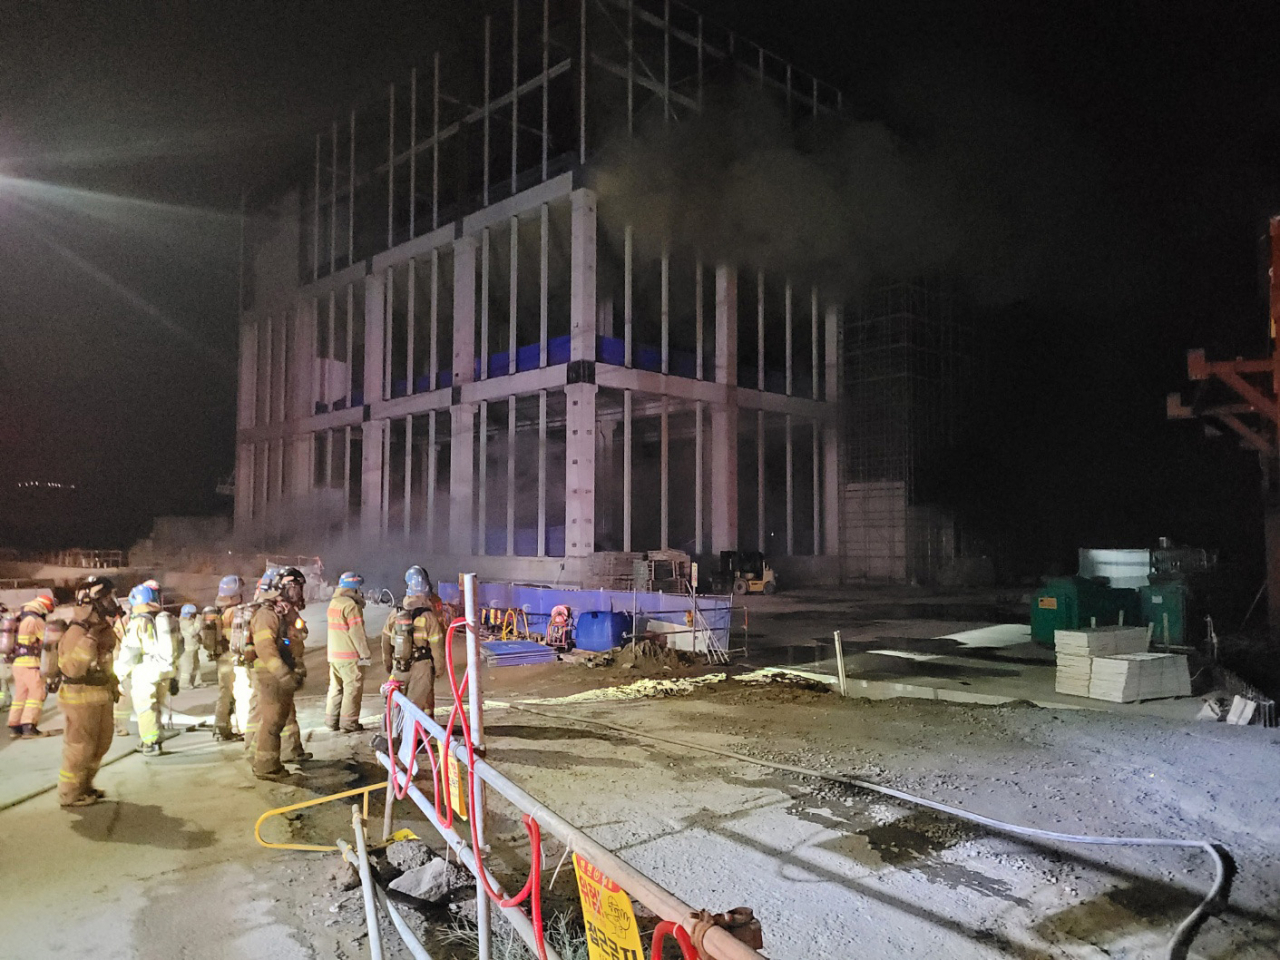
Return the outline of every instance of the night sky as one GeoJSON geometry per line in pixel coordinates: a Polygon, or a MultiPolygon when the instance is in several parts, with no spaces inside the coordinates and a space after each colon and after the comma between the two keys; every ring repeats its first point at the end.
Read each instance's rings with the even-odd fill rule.
{"type": "MultiPolygon", "coordinates": [[[[1037,572],[1068,562],[1081,544],[1143,544],[1163,534],[1258,562],[1256,466],[1228,441],[1205,443],[1194,426],[1164,423],[1164,394],[1183,385],[1185,349],[1202,345],[1222,357],[1266,349],[1260,239],[1269,213],[1280,211],[1280,110],[1272,67],[1280,23],[1276,5],[1158,0],[1016,5],[995,0],[759,3],[706,0],[698,7],[842,88],[855,118],[883,122],[938,172],[973,217],[954,221],[957,274],[972,293],[971,317],[988,345],[980,407],[965,444],[947,463],[948,497],[967,507],[1009,573],[1037,572]]],[[[78,484],[50,513],[50,538],[83,544],[128,542],[156,514],[216,509],[213,486],[232,469],[239,197],[242,186],[274,174],[337,110],[406,75],[464,16],[435,4],[207,3],[9,4],[0,38],[0,173],[26,182],[0,181],[0,508],[24,478],[78,484]]]]}

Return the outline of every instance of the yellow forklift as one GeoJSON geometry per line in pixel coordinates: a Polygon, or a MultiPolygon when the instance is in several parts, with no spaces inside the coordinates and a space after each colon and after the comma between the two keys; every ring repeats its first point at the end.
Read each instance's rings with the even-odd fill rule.
{"type": "Polygon", "coordinates": [[[776,574],[767,561],[763,553],[756,551],[720,551],[720,572],[714,579],[714,589],[721,593],[731,592],[739,596],[754,594],[772,595],[778,590],[778,583],[776,574]]]}

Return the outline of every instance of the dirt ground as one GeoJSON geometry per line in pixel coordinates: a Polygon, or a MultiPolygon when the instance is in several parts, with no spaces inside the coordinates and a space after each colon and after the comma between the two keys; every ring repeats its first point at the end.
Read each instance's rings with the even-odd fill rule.
{"type": "MultiPolygon", "coordinates": [[[[663,743],[666,737],[885,784],[1006,820],[1057,831],[1215,839],[1230,849],[1238,869],[1228,911],[1205,926],[1190,955],[1205,958],[1280,957],[1280,820],[1276,800],[1280,731],[1021,705],[986,707],[924,701],[847,699],[799,685],[711,681],[669,697],[593,700],[572,695],[640,679],[638,670],[557,665],[487,671],[489,760],[535,796],[694,906],[752,906],[763,923],[767,955],[776,960],[822,957],[1087,958],[1160,956],[1160,946],[1212,881],[1209,863],[1199,853],[1121,848],[1035,846],[827,781],[663,743]],[[589,721],[627,726],[628,734],[589,721]]],[[[252,841],[252,823],[265,809],[369,782],[376,776],[367,736],[336,737],[321,729],[323,642],[314,642],[300,714],[314,754],[292,787],[253,781],[237,746],[217,746],[200,730],[170,740],[172,755],[153,762],[127,755],[98,777],[112,802],[69,815],[49,793],[0,810],[7,898],[0,916],[0,956],[87,958],[303,958],[345,960],[368,955],[359,891],[342,891],[330,877],[336,855],[263,850],[252,841]]],[[[528,847],[511,811],[493,803],[491,829],[497,867],[513,888],[523,882],[528,847]]],[[[350,833],[350,808],[336,804],[263,829],[267,836],[325,842],[350,833]]],[[[57,743],[51,740],[13,743],[0,748],[0,768],[57,771],[57,743]]],[[[415,918],[435,957],[466,956],[465,946],[445,940],[457,905],[415,918]]],[[[572,875],[562,873],[551,890],[549,910],[569,909],[574,899],[572,875]]],[[[395,826],[431,832],[410,806],[399,804],[395,826]]],[[[182,710],[196,715],[210,700],[205,690],[183,694],[182,710]]],[[[307,610],[314,637],[322,637],[323,605],[307,610]]],[[[797,641],[826,631],[807,620],[795,624],[797,641]]],[[[787,608],[770,628],[785,645],[787,608]]],[[[547,844],[547,883],[562,850],[547,844]]],[[[375,692],[366,699],[366,715],[382,708],[375,692]]]]}

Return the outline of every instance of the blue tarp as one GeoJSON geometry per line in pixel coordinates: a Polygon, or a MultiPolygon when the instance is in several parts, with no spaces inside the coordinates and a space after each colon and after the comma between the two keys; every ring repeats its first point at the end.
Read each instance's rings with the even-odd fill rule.
{"type": "MultiPolygon", "coordinates": [[[[560,588],[513,584],[480,582],[477,586],[477,602],[482,606],[503,609],[519,608],[527,612],[531,630],[543,630],[552,610],[559,605],[568,605],[576,619],[584,613],[592,611],[635,613],[642,624],[644,619],[657,620],[682,626],[687,624],[686,613],[692,611],[692,600],[687,596],[678,594],[560,588]]],[[[723,646],[727,646],[732,599],[728,597],[698,596],[697,601],[698,612],[723,646]]],[[[452,603],[460,603],[458,583],[441,581],[437,591],[443,600],[452,603]]]]}

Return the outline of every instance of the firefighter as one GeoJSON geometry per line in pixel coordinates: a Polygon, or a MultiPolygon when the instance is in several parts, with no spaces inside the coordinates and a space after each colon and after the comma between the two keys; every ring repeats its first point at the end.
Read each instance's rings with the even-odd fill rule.
{"type": "Polygon", "coordinates": [[[66,725],[57,793],[60,805],[65,809],[91,805],[102,798],[103,792],[93,787],[93,780],[103,757],[109,748],[113,737],[112,701],[120,696],[120,688],[112,667],[112,658],[116,641],[113,626],[121,614],[111,581],[96,575],[81,586],[71,622],[59,641],[57,663],[61,681],[58,697],[66,725]]]}
{"type": "Polygon", "coordinates": [[[363,729],[359,721],[363,693],[365,669],[372,661],[363,617],[364,599],[359,592],[364,580],[355,572],[342,573],[327,612],[328,629],[327,652],[329,671],[329,683],[325,715],[326,724],[331,731],[357,732],[363,729]]]}
{"type": "Polygon", "coordinates": [[[152,758],[162,755],[161,715],[166,698],[175,682],[175,664],[178,632],[172,616],[160,610],[158,591],[144,583],[134,588],[129,595],[131,613],[117,663],[118,676],[131,680],[131,695],[139,726],[140,748],[144,757],[152,758]]]}
{"type": "Polygon", "coordinates": [[[258,779],[277,780],[288,774],[281,761],[309,759],[309,754],[302,753],[294,705],[294,693],[305,681],[300,638],[305,636],[305,626],[299,613],[304,602],[305,577],[295,568],[284,568],[269,582],[250,623],[254,652],[254,680],[257,692],[260,721],[253,757],[253,772],[258,779]]]}
{"type": "Polygon", "coordinates": [[[13,702],[13,673],[9,658],[16,640],[16,618],[4,604],[0,603],[0,711],[8,712],[13,702]]]}
{"type": "Polygon", "coordinates": [[[178,679],[181,685],[193,689],[202,686],[200,674],[200,641],[202,624],[197,607],[188,602],[181,607],[179,621],[181,649],[178,665],[178,679]]]}
{"type": "Polygon", "coordinates": [[[407,685],[405,694],[416,706],[434,717],[436,673],[444,667],[443,652],[444,635],[438,610],[439,599],[431,591],[429,579],[423,567],[415,565],[405,573],[406,593],[402,604],[391,613],[382,631],[382,652],[384,665],[394,679],[407,685]]]}
{"type": "Polygon", "coordinates": [[[8,718],[8,723],[11,739],[30,739],[43,736],[38,726],[47,692],[44,679],[41,675],[40,664],[47,617],[56,606],[52,594],[44,592],[22,606],[18,618],[16,641],[13,652],[10,656],[13,676],[13,696],[8,718]]]}
{"type": "Polygon", "coordinates": [[[246,754],[252,761],[256,736],[260,723],[255,671],[253,666],[255,655],[250,624],[253,616],[264,601],[265,594],[271,589],[280,571],[277,567],[268,567],[256,585],[252,602],[244,606],[241,610],[243,627],[238,638],[238,645],[233,644],[233,649],[242,651],[241,658],[245,665],[245,678],[237,689],[237,719],[240,724],[246,754]],[[239,705],[243,691],[244,706],[239,705]]]}
{"type": "MultiPolygon", "coordinates": [[[[205,607],[201,613],[200,644],[204,651],[206,658],[216,665],[218,697],[215,709],[214,739],[218,741],[233,741],[241,737],[232,730],[231,719],[234,702],[233,693],[235,657],[231,653],[228,637],[229,627],[225,627],[224,612],[217,605],[205,607]]],[[[231,588],[230,596],[237,596],[242,588],[240,578],[235,576],[222,579],[219,588],[219,594],[215,603],[222,603],[224,608],[235,605],[224,601],[224,585],[231,588]]]]}

